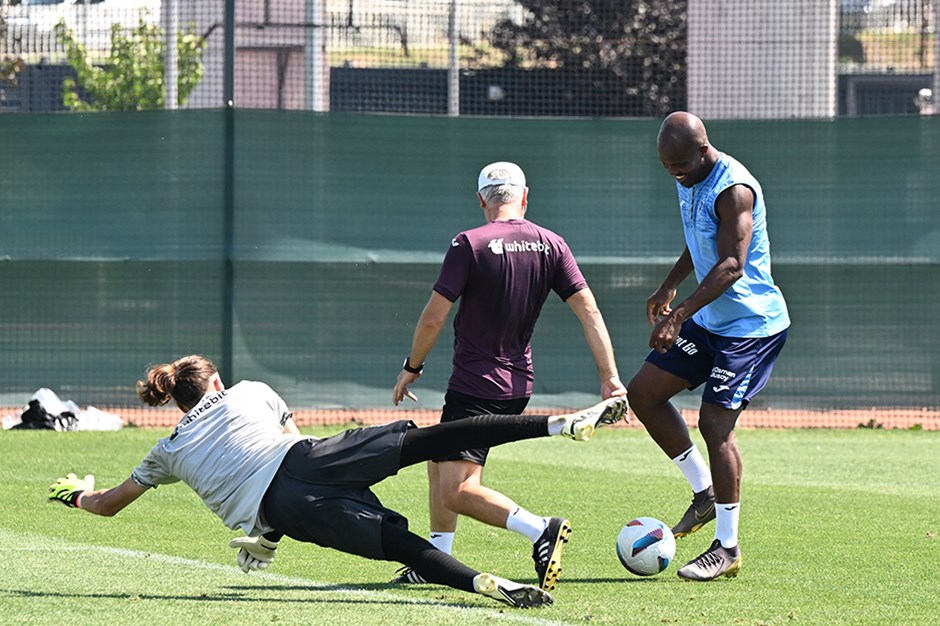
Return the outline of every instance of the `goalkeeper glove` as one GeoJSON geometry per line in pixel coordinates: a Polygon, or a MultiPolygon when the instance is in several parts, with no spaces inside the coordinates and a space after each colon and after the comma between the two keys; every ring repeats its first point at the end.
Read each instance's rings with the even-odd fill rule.
{"type": "Polygon", "coordinates": [[[79,508],[79,500],[84,491],[94,491],[94,476],[90,474],[81,479],[74,473],[69,473],[66,477],[57,479],[49,488],[48,500],[57,501],[73,508],[79,508]]]}
{"type": "Polygon", "coordinates": [[[278,545],[278,541],[274,541],[261,537],[243,537],[232,539],[228,545],[233,548],[240,548],[237,558],[238,565],[246,574],[253,570],[264,570],[274,559],[276,550],[278,545]]]}

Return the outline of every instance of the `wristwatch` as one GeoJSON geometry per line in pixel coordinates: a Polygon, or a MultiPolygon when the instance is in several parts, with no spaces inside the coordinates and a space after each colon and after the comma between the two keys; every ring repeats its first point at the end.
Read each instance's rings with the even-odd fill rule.
{"type": "Polygon", "coordinates": [[[424,363],[422,363],[416,368],[411,366],[409,360],[410,354],[404,360],[402,367],[407,372],[414,374],[422,374],[424,367],[424,363]]]}

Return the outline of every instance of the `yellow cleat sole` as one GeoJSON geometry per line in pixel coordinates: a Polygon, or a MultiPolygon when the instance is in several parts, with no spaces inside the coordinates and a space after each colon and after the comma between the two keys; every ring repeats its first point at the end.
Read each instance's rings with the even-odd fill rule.
{"type": "Polygon", "coordinates": [[[551,556],[544,580],[540,584],[541,589],[548,591],[553,591],[558,583],[561,573],[561,556],[564,545],[568,542],[571,531],[571,525],[565,522],[560,530],[558,540],[555,545],[551,556]]]}

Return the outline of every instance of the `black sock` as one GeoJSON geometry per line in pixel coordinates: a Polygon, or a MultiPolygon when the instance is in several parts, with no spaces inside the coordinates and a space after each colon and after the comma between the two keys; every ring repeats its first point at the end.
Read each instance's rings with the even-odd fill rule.
{"type": "Polygon", "coordinates": [[[412,533],[403,527],[383,520],[382,527],[382,543],[386,558],[403,564],[410,567],[428,582],[444,585],[464,591],[474,592],[473,579],[479,572],[465,565],[450,555],[437,549],[426,540],[412,533]]]}

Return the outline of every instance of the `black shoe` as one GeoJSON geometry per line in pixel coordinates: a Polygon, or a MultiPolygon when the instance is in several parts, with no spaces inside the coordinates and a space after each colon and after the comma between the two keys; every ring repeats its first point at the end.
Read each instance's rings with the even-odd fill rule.
{"type": "Polygon", "coordinates": [[[389,582],[391,584],[424,584],[428,582],[412,568],[407,566],[405,566],[396,571],[397,576],[389,582]]]}
{"type": "Polygon", "coordinates": [[[692,503],[678,523],[671,529],[673,534],[677,539],[686,536],[699,530],[707,523],[715,519],[715,499],[713,487],[709,487],[701,492],[694,493],[692,503]]]}
{"type": "Polygon", "coordinates": [[[736,577],[742,567],[742,558],[739,546],[731,548],[724,548],[716,538],[707,551],[678,570],[678,576],[687,580],[700,581],[711,581],[721,576],[736,577]]]}
{"type": "Polygon", "coordinates": [[[557,517],[551,517],[543,533],[533,545],[533,558],[540,588],[546,591],[552,591],[556,585],[561,572],[561,556],[564,545],[568,540],[571,530],[571,526],[568,520],[557,517]]]}

